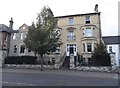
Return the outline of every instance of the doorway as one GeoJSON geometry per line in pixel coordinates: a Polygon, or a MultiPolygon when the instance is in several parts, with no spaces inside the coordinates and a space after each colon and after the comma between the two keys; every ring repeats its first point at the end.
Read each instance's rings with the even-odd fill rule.
{"type": "Polygon", "coordinates": [[[72,54],[74,54],[74,49],[73,45],[70,45],[69,49],[69,53],[72,54]]]}
{"type": "Polygon", "coordinates": [[[72,53],[75,57],[77,53],[77,51],[76,47],[77,49],[76,44],[67,44],[66,51],[67,56],[70,56],[72,53]]]}

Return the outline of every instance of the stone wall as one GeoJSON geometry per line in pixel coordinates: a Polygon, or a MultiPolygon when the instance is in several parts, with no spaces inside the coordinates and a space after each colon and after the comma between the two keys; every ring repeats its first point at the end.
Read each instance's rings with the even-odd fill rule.
{"type": "MultiPolygon", "coordinates": [[[[83,66],[79,66],[70,70],[74,70],[85,71],[98,72],[109,72],[120,73],[120,67],[91,67],[83,66]]],[[[22,68],[35,69],[40,69],[41,67],[41,65],[21,65],[9,64],[5,64],[4,67],[9,68],[22,68]]],[[[58,66],[54,65],[43,65],[44,68],[47,69],[45,68],[50,69],[60,69],[58,66]]]]}
{"type": "Polygon", "coordinates": [[[0,50],[0,69],[2,66],[2,57],[3,59],[2,54],[2,50],[0,50]]]}
{"type": "MultiPolygon", "coordinates": [[[[21,65],[9,64],[5,64],[4,67],[7,68],[21,68],[34,69],[40,69],[41,67],[41,65],[21,65]]],[[[55,67],[52,65],[43,65],[44,69],[45,68],[53,69],[55,67]]]]}
{"type": "Polygon", "coordinates": [[[119,70],[120,70],[118,67],[92,67],[82,66],[78,66],[80,67],[76,67],[75,70],[86,71],[101,72],[117,72],[115,73],[120,72],[119,70]]]}

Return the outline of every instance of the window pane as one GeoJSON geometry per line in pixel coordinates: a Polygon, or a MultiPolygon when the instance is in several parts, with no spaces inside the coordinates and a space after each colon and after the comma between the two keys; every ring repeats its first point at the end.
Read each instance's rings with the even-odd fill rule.
{"type": "Polygon", "coordinates": [[[88,24],[90,23],[90,16],[86,16],[85,19],[85,23],[88,24]]]}
{"type": "Polygon", "coordinates": [[[74,23],[74,22],[73,18],[69,18],[69,25],[73,25],[74,23]]]}
{"type": "Polygon", "coordinates": [[[90,21],[90,16],[86,16],[85,20],[88,21],[90,21]]]}
{"type": "Polygon", "coordinates": [[[92,32],[91,28],[86,28],[85,33],[86,38],[87,37],[91,37],[92,36],[92,32]]]}
{"type": "Polygon", "coordinates": [[[16,33],[13,33],[13,39],[17,38],[16,37],[16,33]]]}
{"type": "Polygon", "coordinates": [[[67,40],[74,40],[75,38],[74,32],[73,31],[69,31],[67,38],[67,40]]]}
{"type": "Polygon", "coordinates": [[[21,33],[21,39],[23,39],[23,33],[21,33]]]}
{"type": "Polygon", "coordinates": [[[87,43],[87,52],[92,52],[92,44],[91,43],[87,43]]]}
{"type": "Polygon", "coordinates": [[[20,48],[20,53],[24,53],[25,49],[25,48],[22,44],[20,48]]]}
{"type": "Polygon", "coordinates": [[[17,53],[17,45],[14,45],[14,53],[17,53]]]}

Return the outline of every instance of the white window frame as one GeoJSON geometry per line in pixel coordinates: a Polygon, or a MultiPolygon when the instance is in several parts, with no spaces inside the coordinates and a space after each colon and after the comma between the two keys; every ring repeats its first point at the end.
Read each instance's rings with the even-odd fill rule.
{"type": "Polygon", "coordinates": [[[24,38],[25,37],[26,39],[28,32],[25,32],[24,38]]]}
{"type": "Polygon", "coordinates": [[[24,33],[22,31],[20,34],[21,41],[23,38],[24,33]]]}
{"type": "Polygon", "coordinates": [[[93,29],[92,31],[91,27],[87,27],[86,29],[85,27],[85,37],[92,37],[93,35],[93,29]]]}
{"type": "Polygon", "coordinates": [[[85,24],[89,24],[90,24],[91,20],[90,22],[91,19],[90,16],[85,16],[85,24]],[[88,18],[90,19],[87,19],[88,18]],[[89,23],[87,23],[87,22],[88,22],[89,23]]]}
{"type": "Polygon", "coordinates": [[[17,39],[16,38],[17,33],[13,33],[13,39],[17,39]]]}
{"type": "Polygon", "coordinates": [[[92,52],[92,46],[93,48],[92,43],[87,43],[87,52],[90,53],[92,52]],[[91,45],[91,51],[88,51],[88,45],[91,45]]]}
{"type": "Polygon", "coordinates": [[[73,30],[69,30],[68,33],[67,40],[75,40],[75,35],[73,30]]]}

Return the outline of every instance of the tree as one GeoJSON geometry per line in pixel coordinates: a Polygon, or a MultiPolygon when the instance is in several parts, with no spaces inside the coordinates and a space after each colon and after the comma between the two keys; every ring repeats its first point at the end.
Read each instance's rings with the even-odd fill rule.
{"type": "Polygon", "coordinates": [[[49,52],[52,52],[56,50],[62,43],[60,40],[60,34],[59,36],[58,31],[55,30],[56,24],[57,26],[57,21],[54,16],[52,10],[48,7],[43,7],[43,8],[41,12],[41,13],[38,14],[36,25],[32,24],[30,28],[29,29],[28,34],[25,40],[24,41],[25,45],[29,50],[33,51],[39,55],[41,56],[41,72],[43,69],[43,55],[49,52]]]}
{"type": "Polygon", "coordinates": [[[92,52],[93,65],[96,66],[111,66],[111,63],[110,56],[107,52],[106,44],[105,46],[104,43],[103,44],[101,40],[100,43],[97,43],[93,53],[92,52]]]}

